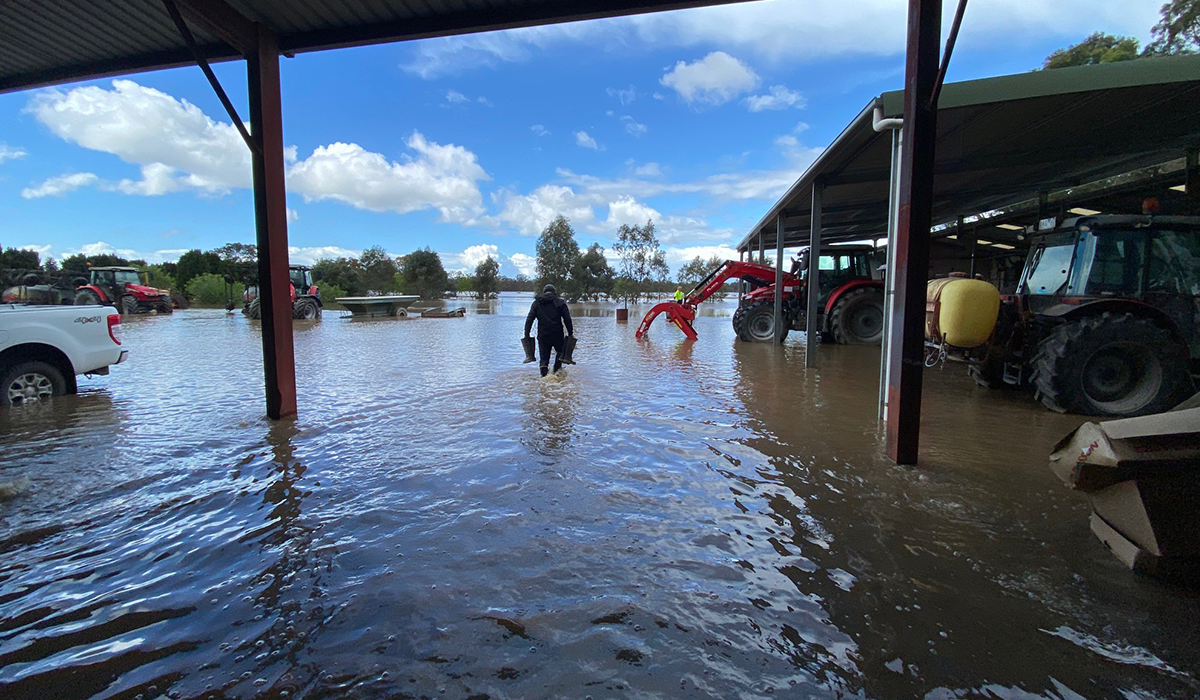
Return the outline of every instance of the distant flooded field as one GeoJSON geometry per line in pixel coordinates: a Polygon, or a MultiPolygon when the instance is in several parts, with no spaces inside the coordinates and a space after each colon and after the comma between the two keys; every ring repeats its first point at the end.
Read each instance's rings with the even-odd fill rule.
{"type": "Polygon", "coordinates": [[[896,468],[885,459],[876,411],[879,354],[876,348],[823,346],[817,371],[803,368],[804,334],[792,334],[784,348],[738,343],[729,324],[735,300],[703,305],[694,345],[661,319],[642,343],[632,337],[645,306],[617,325],[612,304],[575,305],[578,365],[542,381],[518,344],[531,295],[504,295],[499,301],[448,300],[471,309],[466,318],[351,321],[333,313],[294,326],[301,415],[274,424],[263,417],[260,327],[242,316],[205,308],[126,320],[122,327],[133,356],[109,376],[81,380],[81,394],[21,410],[0,410],[0,698],[812,698],[1191,698],[1200,696],[1200,598],[1125,570],[1088,531],[1086,500],[1064,489],[1046,467],[1050,446],[1082,419],[1050,413],[1025,394],[979,390],[959,367],[927,371],[922,467],[896,468]]]}

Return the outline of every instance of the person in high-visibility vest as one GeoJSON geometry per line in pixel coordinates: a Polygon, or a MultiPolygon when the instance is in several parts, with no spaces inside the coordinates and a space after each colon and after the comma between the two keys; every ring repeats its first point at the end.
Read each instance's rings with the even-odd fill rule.
{"type": "Polygon", "coordinates": [[[674,293],[674,299],[677,303],[681,303],[684,299],[684,294],[678,286],[674,293]]]}

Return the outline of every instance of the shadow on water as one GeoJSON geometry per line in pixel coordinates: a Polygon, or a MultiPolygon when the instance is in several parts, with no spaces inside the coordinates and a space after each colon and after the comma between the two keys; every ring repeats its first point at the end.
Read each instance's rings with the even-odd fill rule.
{"type": "Polygon", "coordinates": [[[580,364],[544,380],[523,359],[518,340],[531,296],[504,295],[464,318],[352,323],[334,316],[295,326],[301,418],[273,424],[261,418],[260,327],[240,316],[199,309],[140,320],[124,330],[134,356],[106,378],[83,381],[83,393],[26,412],[0,411],[0,484],[22,484],[0,500],[0,698],[303,698],[812,697],[1184,698],[1198,695],[1200,600],[1128,573],[1087,532],[1087,504],[1063,489],[1045,467],[1049,446],[1080,419],[1046,412],[1024,395],[989,395],[956,371],[927,371],[922,466],[898,469],[885,459],[876,411],[878,351],[874,348],[822,346],[817,369],[805,369],[803,333],[779,347],[736,342],[723,315],[700,316],[696,343],[663,325],[635,342],[636,322],[613,324],[610,307],[584,305],[576,314],[580,364]]]}

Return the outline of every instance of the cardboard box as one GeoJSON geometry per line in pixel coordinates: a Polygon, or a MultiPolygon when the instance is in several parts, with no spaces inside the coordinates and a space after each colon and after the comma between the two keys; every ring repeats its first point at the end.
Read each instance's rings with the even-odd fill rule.
{"type": "Polygon", "coordinates": [[[1140,417],[1085,424],[1065,437],[1056,444],[1050,457],[1050,469],[1069,486],[1082,492],[1093,492],[1128,479],[1188,472],[1195,473],[1200,461],[1200,407],[1140,417]]]}

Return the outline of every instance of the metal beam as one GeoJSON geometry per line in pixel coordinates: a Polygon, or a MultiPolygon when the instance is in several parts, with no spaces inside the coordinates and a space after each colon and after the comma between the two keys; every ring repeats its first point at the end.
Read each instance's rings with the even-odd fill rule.
{"type": "Polygon", "coordinates": [[[759,264],[765,264],[764,241],[764,235],[760,232],[758,239],[758,260],[759,264]]]}
{"type": "Polygon", "coordinates": [[[295,415],[297,408],[289,271],[284,156],[278,47],[274,36],[259,24],[256,52],[247,59],[250,112],[252,136],[260,147],[252,153],[254,198],[257,233],[259,288],[267,413],[272,420],[295,415]]]}
{"type": "Polygon", "coordinates": [[[819,262],[821,250],[822,214],[822,204],[824,185],[821,180],[815,180],[812,189],[812,209],[808,258],[808,266],[806,278],[806,334],[805,367],[814,367],[816,362],[816,350],[819,343],[820,327],[818,320],[819,274],[819,262]]]}
{"type": "Polygon", "coordinates": [[[774,345],[782,344],[784,330],[783,323],[782,303],[783,299],[783,261],[784,239],[783,231],[784,217],[781,213],[777,218],[775,283],[774,296],[774,345]]]}
{"type": "Polygon", "coordinates": [[[255,23],[222,0],[174,0],[182,14],[248,58],[257,51],[258,34],[255,23]]]}
{"type": "Polygon", "coordinates": [[[1185,155],[1185,193],[1190,198],[1200,197],[1200,150],[1196,149],[1188,149],[1185,155]]]}
{"type": "Polygon", "coordinates": [[[890,271],[896,282],[889,360],[889,395],[886,434],[887,455],[898,464],[916,464],[918,456],[921,409],[925,293],[929,261],[929,233],[932,221],[934,164],[936,144],[937,109],[931,103],[939,66],[939,42],[941,23],[941,0],[909,0],[904,103],[904,137],[902,146],[899,209],[895,256],[896,268],[890,271]]]}

